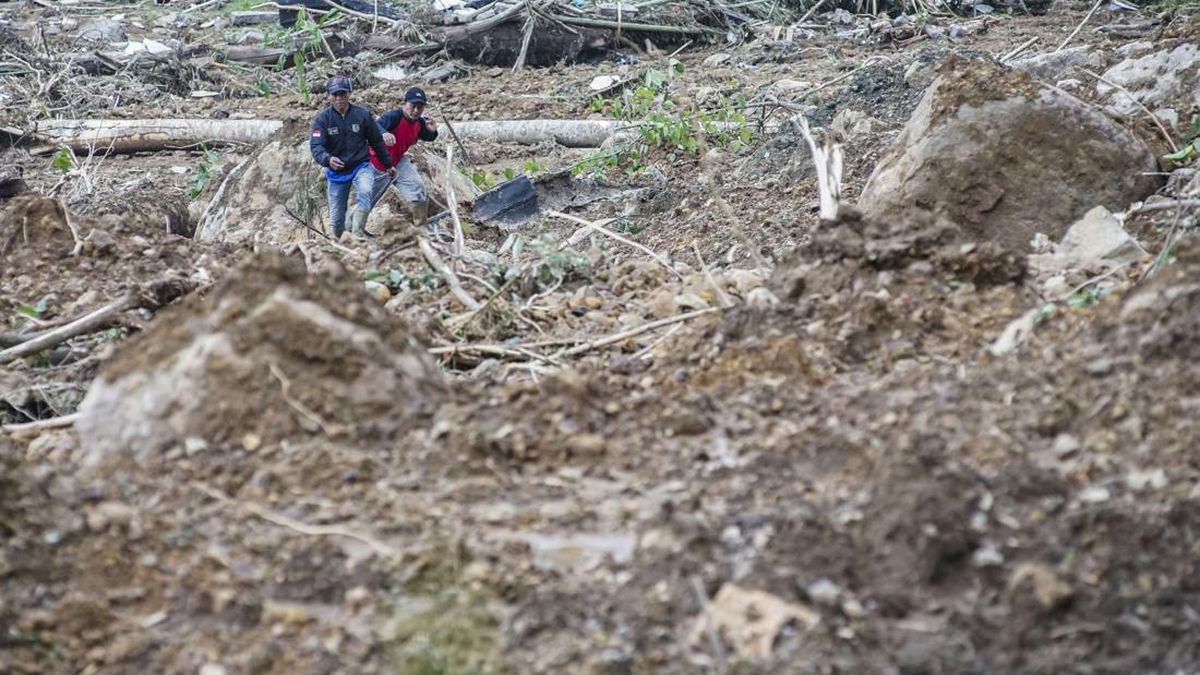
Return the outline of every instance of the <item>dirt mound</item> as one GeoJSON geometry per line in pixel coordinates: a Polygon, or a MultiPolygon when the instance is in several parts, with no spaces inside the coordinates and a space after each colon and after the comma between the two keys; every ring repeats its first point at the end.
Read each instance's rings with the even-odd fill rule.
{"type": "Polygon", "coordinates": [[[1024,251],[1036,231],[1058,238],[1067,226],[1098,204],[1119,211],[1157,188],[1155,156],[1141,141],[1090,106],[1031,77],[988,62],[950,58],[942,64],[940,77],[929,87],[891,153],[879,163],[858,200],[867,215],[896,219],[916,207],[943,214],[971,231],[979,240],[994,241],[1024,251]]]}
{"type": "Polygon", "coordinates": [[[372,419],[385,417],[398,424],[431,411],[442,388],[440,375],[417,338],[376,304],[346,271],[330,271],[319,277],[308,277],[303,261],[272,253],[260,255],[246,262],[203,299],[195,298],[172,310],[172,318],[159,321],[124,348],[101,371],[81,405],[78,426],[94,461],[110,453],[129,452],[142,459],[174,446],[237,443],[254,446],[278,441],[305,430],[339,436],[372,419]],[[181,391],[179,381],[192,385],[181,391]]]}

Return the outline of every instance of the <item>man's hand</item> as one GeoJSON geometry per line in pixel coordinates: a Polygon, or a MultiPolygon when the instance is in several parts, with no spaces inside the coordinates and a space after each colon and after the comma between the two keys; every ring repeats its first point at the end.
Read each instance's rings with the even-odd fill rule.
{"type": "Polygon", "coordinates": [[[345,168],[344,162],[335,156],[330,158],[330,167],[337,171],[340,171],[345,168]]]}
{"type": "Polygon", "coordinates": [[[384,142],[386,146],[391,147],[396,144],[396,138],[392,133],[388,132],[384,132],[382,135],[384,142]]]}
{"type": "Polygon", "coordinates": [[[394,180],[397,176],[397,172],[395,167],[390,167],[386,170],[390,180],[394,180]]]}
{"type": "Polygon", "coordinates": [[[427,129],[431,131],[437,131],[437,123],[432,119],[427,117],[423,117],[424,122],[427,129]]]}

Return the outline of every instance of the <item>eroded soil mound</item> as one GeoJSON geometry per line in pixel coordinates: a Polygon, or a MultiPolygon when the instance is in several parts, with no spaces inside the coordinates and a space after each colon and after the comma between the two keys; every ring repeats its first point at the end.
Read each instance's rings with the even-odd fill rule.
{"type": "Polygon", "coordinates": [[[1057,239],[1069,225],[1097,204],[1117,211],[1157,189],[1155,156],[1143,142],[1098,110],[1056,88],[1038,82],[1029,76],[986,61],[951,58],[943,63],[940,75],[929,88],[890,153],[882,159],[864,188],[859,203],[870,217],[895,218],[910,212],[914,206],[947,216],[981,238],[1025,251],[1036,231],[1057,239]]]}
{"type": "Polygon", "coordinates": [[[236,442],[253,446],[291,436],[300,429],[336,434],[387,414],[396,422],[429,412],[436,404],[442,378],[416,337],[373,302],[346,271],[329,271],[320,277],[308,277],[303,260],[275,254],[260,255],[246,262],[203,299],[196,298],[172,310],[172,319],[160,321],[124,348],[103,368],[80,407],[79,429],[95,461],[107,454],[128,452],[141,459],[174,446],[236,442]]]}

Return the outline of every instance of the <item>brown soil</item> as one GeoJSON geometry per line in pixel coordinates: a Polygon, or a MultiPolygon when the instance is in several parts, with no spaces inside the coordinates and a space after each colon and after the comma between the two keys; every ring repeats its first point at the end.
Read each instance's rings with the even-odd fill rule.
{"type": "MultiPolygon", "coordinates": [[[[95,190],[19,150],[3,151],[35,191],[0,206],[0,269],[5,335],[34,328],[15,311],[49,296],[41,323],[70,319],[155,280],[189,278],[202,289],[159,313],[126,312],[110,331],[75,338],[53,351],[7,364],[0,382],[34,394],[34,405],[0,404],[0,424],[71,414],[92,382],[160,372],[198,335],[227,334],[241,354],[273,357],[289,380],[288,394],[263,362],[204,389],[180,380],[171,394],[197,404],[199,430],[152,453],[130,446],[89,464],[96,440],[72,428],[0,432],[0,671],[18,673],[967,673],[1176,673],[1198,669],[1197,484],[1200,246],[1185,238],[1155,275],[1150,255],[1061,302],[1024,257],[946,221],[910,213],[882,223],[853,216],[818,224],[815,174],[803,141],[788,124],[734,153],[647,157],[648,173],[545,180],[546,203],[592,221],[629,213],[622,232],[668,261],[598,235],[558,251],[578,225],[548,218],[525,229],[523,258],[501,247],[508,234],[477,226],[467,234],[464,284],[489,306],[470,316],[429,269],[405,225],[386,229],[378,242],[332,244],[315,235],[274,252],[196,242],[168,231],[201,158],[176,154],[106,160],[90,174],[95,190]],[[791,621],[751,649],[713,622],[753,623],[759,616],[717,616],[721,588],[754,589],[816,614],[815,626],[791,621]],[[365,392],[371,403],[351,409],[347,387],[388,360],[455,343],[426,395],[417,375],[365,392]],[[1045,315],[1015,353],[997,358],[985,351],[1012,319],[1041,306],[1045,315]],[[724,297],[732,307],[589,350],[588,342],[700,306],[718,307],[724,297]],[[376,352],[307,328],[319,313],[379,337],[376,352]],[[373,300],[358,283],[365,277],[393,280],[391,300],[373,300]],[[282,288],[293,310],[247,320],[282,288]],[[77,256],[63,203],[85,243],[77,256]]],[[[1046,52],[1081,21],[1091,4],[999,20],[986,32],[949,43],[902,45],[869,34],[823,35],[784,47],[748,40],[718,66],[701,65],[714,49],[680,52],[685,69],[672,86],[695,102],[712,93],[757,95],[781,78],[825,83],[880,55],[889,59],[796,101],[819,127],[850,109],[877,121],[847,144],[845,198],[851,201],[921,94],[903,82],[908,63],[943,52],[1004,54],[1036,34],[1046,52]]],[[[610,61],[490,73],[486,67],[429,87],[441,117],[586,117],[592,77],[666,65],[666,56],[640,55],[632,68],[610,61]]],[[[304,122],[318,106],[281,93],[214,103],[180,100],[117,108],[120,115],[208,114],[213,107],[304,122]]],[[[1132,215],[1126,226],[1152,254],[1196,224],[1193,212],[1132,215]]],[[[496,170],[536,157],[573,164],[574,152],[478,144],[471,158],[496,170]]],[[[984,96],[997,82],[963,73],[958,96],[984,96]]],[[[402,87],[380,84],[355,95],[384,108],[402,87]]],[[[1085,30],[1113,62],[1119,41],[1085,30]]],[[[25,5],[4,12],[28,22],[45,9],[25,5]]],[[[213,194],[215,180],[188,209],[194,216],[213,194]]],[[[1091,25],[1127,20],[1101,9],[1091,25]]],[[[1071,271],[1072,286],[1105,270],[1071,271]]],[[[762,109],[764,124],[784,118],[784,110],[762,109]]],[[[221,158],[230,168],[247,155],[227,150],[221,158]]]]}

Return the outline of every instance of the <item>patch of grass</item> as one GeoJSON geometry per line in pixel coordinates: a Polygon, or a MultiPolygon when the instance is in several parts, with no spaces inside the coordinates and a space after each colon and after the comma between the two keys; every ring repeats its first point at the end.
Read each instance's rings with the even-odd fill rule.
{"type": "Polygon", "coordinates": [[[383,653],[387,671],[396,675],[488,675],[501,672],[496,601],[486,589],[465,580],[462,574],[467,553],[459,546],[455,546],[452,551],[430,555],[417,578],[407,584],[415,595],[398,598],[394,604],[395,614],[382,630],[387,642],[383,653]]]}

